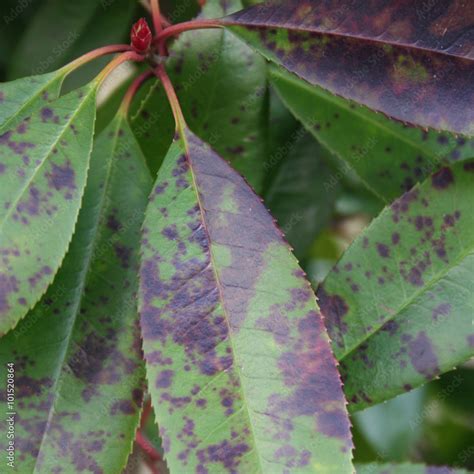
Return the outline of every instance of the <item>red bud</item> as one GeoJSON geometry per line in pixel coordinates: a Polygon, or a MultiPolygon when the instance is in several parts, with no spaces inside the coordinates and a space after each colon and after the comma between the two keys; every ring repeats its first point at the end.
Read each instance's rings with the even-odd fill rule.
{"type": "Polygon", "coordinates": [[[152,33],[147,22],[143,17],[133,25],[131,32],[131,45],[137,53],[144,53],[148,51],[150,47],[152,40],[152,33]]]}

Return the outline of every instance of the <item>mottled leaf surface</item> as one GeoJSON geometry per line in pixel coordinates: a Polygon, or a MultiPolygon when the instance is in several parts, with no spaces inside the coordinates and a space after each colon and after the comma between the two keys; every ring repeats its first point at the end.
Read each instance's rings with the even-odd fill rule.
{"type": "Polygon", "coordinates": [[[474,311],[474,218],[472,203],[474,196],[474,163],[469,161],[439,171],[394,202],[358,237],[329,275],[318,292],[320,306],[325,318],[335,353],[341,363],[346,395],[355,410],[386,399],[419,385],[465,361],[474,354],[474,334],[472,322],[474,311]]]}
{"type": "Polygon", "coordinates": [[[427,8],[411,0],[388,2],[384,0],[356,0],[343,2],[336,0],[271,0],[237,13],[223,20],[229,28],[273,61],[314,85],[318,85],[338,95],[355,101],[400,120],[418,125],[467,134],[474,134],[474,37],[473,33],[474,15],[474,3],[455,0],[429,3],[427,8]]]}
{"type": "Polygon", "coordinates": [[[356,171],[367,187],[386,202],[390,202],[438,169],[444,164],[454,163],[474,156],[474,140],[433,131],[425,131],[400,124],[370,110],[333,95],[316,86],[312,86],[292,75],[276,68],[271,68],[270,76],[273,84],[284,102],[295,115],[316,138],[329,150],[345,161],[350,168],[356,171]]]}
{"type": "Polygon", "coordinates": [[[184,137],[175,140],[160,170],[147,210],[143,232],[140,290],[141,321],[149,386],[170,470],[177,472],[243,472],[247,473],[320,472],[351,473],[351,441],[344,399],[336,366],[314,296],[305,277],[260,200],[236,171],[187,129],[184,137]]]}
{"type": "Polygon", "coordinates": [[[467,474],[467,470],[441,466],[428,466],[420,464],[402,463],[404,464],[384,464],[371,463],[367,464],[356,464],[356,470],[357,474],[467,474]]]}
{"type": "Polygon", "coordinates": [[[58,98],[62,83],[66,74],[66,70],[59,70],[51,73],[35,76],[28,77],[0,84],[0,134],[17,125],[25,118],[35,112],[44,105],[48,101],[58,98]]]}
{"type": "MultiPolygon", "coordinates": [[[[257,191],[261,190],[264,173],[264,163],[267,152],[267,101],[266,97],[267,83],[267,69],[264,59],[231,33],[223,30],[202,30],[184,33],[170,49],[168,68],[187,121],[191,130],[203,140],[211,144],[220,155],[232,163],[233,167],[243,174],[257,191]]],[[[163,97],[155,93],[148,96],[147,100],[143,102],[134,123],[134,129],[143,129],[151,118],[156,117],[162,123],[161,115],[168,107],[163,107],[163,97]]],[[[208,18],[220,17],[242,8],[240,0],[225,1],[209,0],[204,8],[201,17],[208,18]]],[[[156,162],[156,151],[155,142],[163,140],[163,136],[152,132],[143,136],[140,141],[156,162]]],[[[168,117],[167,121],[169,133],[165,153],[173,136],[174,121],[168,117]]]]}
{"type": "Polygon", "coordinates": [[[32,473],[74,472],[115,473],[121,472],[132,446],[139,417],[145,369],[142,364],[136,297],[138,282],[138,250],[141,226],[148,195],[152,182],[141,152],[126,122],[119,117],[97,139],[91,161],[91,169],[77,226],[69,251],[55,280],[43,298],[20,324],[1,340],[0,357],[2,368],[8,362],[15,363],[16,379],[16,428],[17,472],[32,473]]]}
{"type": "Polygon", "coordinates": [[[8,331],[23,317],[31,306],[37,302],[51,282],[67,250],[75,225],[86,180],[93,135],[97,83],[95,82],[47,104],[34,114],[0,136],[0,334],[8,331]]]}
{"type": "Polygon", "coordinates": [[[312,136],[303,130],[298,131],[293,138],[281,152],[286,155],[282,161],[264,197],[266,204],[277,221],[279,226],[298,258],[303,257],[318,234],[328,223],[334,209],[334,205],[338,194],[338,188],[331,185],[332,171],[325,162],[325,156],[328,152],[316,142],[312,136]]]}

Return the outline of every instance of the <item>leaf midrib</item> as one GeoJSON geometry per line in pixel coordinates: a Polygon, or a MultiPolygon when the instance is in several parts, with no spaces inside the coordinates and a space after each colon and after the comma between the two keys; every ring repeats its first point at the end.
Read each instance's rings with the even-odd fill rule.
{"type": "MultiPolygon", "coordinates": [[[[50,407],[48,414],[48,419],[44,429],[33,472],[36,473],[37,461],[41,452],[43,444],[46,440],[55,410],[53,410],[59,394],[56,390],[63,378],[65,362],[70,349],[75,327],[76,327],[81,306],[84,296],[84,291],[87,279],[91,268],[92,258],[95,253],[94,251],[97,245],[97,237],[104,210],[104,202],[108,189],[112,172],[112,165],[114,162],[114,153],[118,140],[118,133],[114,133],[114,140],[111,148],[112,152],[109,160],[104,181],[103,191],[100,197],[99,205],[100,207],[89,242],[92,242],[87,251],[86,260],[81,273],[80,286],[77,290],[77,300],[72,315],[68,340],[62,354],[60,363],[57,367],[54,387],[51,388],[54,390],[54,399],[50,407]]],[[[117,132],[120,127],[121,122],[117,119],[117,125],[114,131],[117,132]]]]}
{"type": "Polygon", "coordinates": [[[59,88],[68,72],[63,69],[51,73],[49,74],[56,74],[50,81],[46,82],[42,88],[38,90],[38,92],[32,96],[25,102],[23,102],[18,110],[12,115],[0,126],[0,134],[4,133],[6,129],[10,128],[10,125],[18,116],[22,114],[25,109],[26,109],[46,90],[56,81],[60,81],[59,88]]]}
{"type": "Polygon", "coordinates": [[[224,314],[229,336],[229,343],[231,347],[233,357],[233,361],[235,365],[239,380],[239,385],[245,410],[247,414],[248,422],[252,436],[253,444],[258,460],[260,472],[264,473],[260,452],[257,448],[257,438],[255,434],[253,423],[251,421],[250,411],[243,386],[242,376],[236,362],[238,361],[232,335],[233,333],[230,323],[229,311],[226,307],[225,300],[223,296],[222,284],[219,277],[215,261],[215,257],[212,249],[213,245],[205,218],[205,210],[199,193],[199,189],[190,154],[187,138],[183,136],[182,139],[184,143],[195,195],[200,211],[200,219],[206,234],[209,245],[209,254],[212,268],[217,288],[219,293],[219,297],[224,314]]]}
{"type": "Polygon", "coordinates": [[[17,205],[24,195],[26,191],[34,180],[41,169],[51,156],[52,151],[57,145],[66,132],[70,125],[91,97],[95,93],[96,89],[92,87],[89,92],[85,94],[84,99],[76,110],[67,121],[61,131],[57,138],[46,153],[41,162],[30,177],[26,181],[20,192],[14,202],[12,202],[8,210],[0,224],[0,239],[2,234],[5,223],[10,219],[12,214],[16,209],[17,205]]]}
{"type": "Polygon", "coordinates": [[[449,53],[444,50],[435,49],[427,47],[421,47],[412,43],[383,40],[378,39],[364,35],[360,35],[345,33],[339,33],[332,31],[324,31],[313,28],[297,26],[280,25],[268,23],[256,22],[254,23],[250,22],[231,20],[224,18],[221,22],[226,26],[235,26],[243,28],[252,27],[263,29],[267,29],[271,28],[290,31],[315,33],[321,36],[327,36],[348,39],[354,41],[364,41],[368,43],[374,43],[378,45],[402,48],[434,55],[446,56],[452,58],[473,62],[473,58],[465,55],[449,53]]]}

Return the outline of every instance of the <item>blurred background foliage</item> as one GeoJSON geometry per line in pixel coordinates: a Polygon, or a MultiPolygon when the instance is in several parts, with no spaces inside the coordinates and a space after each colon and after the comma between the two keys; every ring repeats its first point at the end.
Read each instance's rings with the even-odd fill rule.
{"type": "MultiPolygon", "coordinates": [[[[264,108],[267,145],[262,157],[264,176],[260,193],[288,239],[314,287],[320,283],[347,247],[381,210],[384,204],[354,176],[341,168],[341,163],[310,135],[283,105],[274,90],[268,84],[264,108]],[[335,173],[340,179],[330,179],[335,173]]],[[[472,361],[418,389],[353,415],[352,419],[355,447],[355,462],[391,462],[410,461],[438,465],[456,466],[474,470],[474,365],[472,361]]],[[[105,44],[127,42],[131,23],[148,12],[143,3],[133,0],[83,0],[76,2],[61,0],[1,0],[0,5],[0,80],[5,81],[28,75],[44,73],[56,69],[81,54],[105,44]]],[[[154,155],[150,167],[154,173],[172,135],[172,121],[169,109],[158,90],[152,102],[157,114],[151,130],[142,131],[143,123],[132,115],[137,135],[158,137],[159,153],[154,155]]],[[[102,129],[112,117],[130,80],[131,72],[126,68],[113,76],[102,96],[96,128],[102,129]]],[[[191,0],[162,0],[163,13],[174,23],[191,19],[200,12],[202,2],[191,0]]],[[[102,68],[107,59],[102,59],[81,69],[68,80],[65,90],[86,82],[102,68]]],[[[156,436],[155,421],[151,415],[144,429],[151,443],[161,451],[161,440],[156,436]]],[[[200,94],[212,71],[201,71],[203,77],[194,87],[194,93],[200,94]]],[[[134,105],[135,116],[140,112],[143,100],[150,92],[151,87],[138,95],[134,105]]],[[[136,451],[131,458],[128,471],[132,472],[139,456],[136,451]]],[[[248,0],[242,3],[247,5],[258,2],[248,0]]]]}

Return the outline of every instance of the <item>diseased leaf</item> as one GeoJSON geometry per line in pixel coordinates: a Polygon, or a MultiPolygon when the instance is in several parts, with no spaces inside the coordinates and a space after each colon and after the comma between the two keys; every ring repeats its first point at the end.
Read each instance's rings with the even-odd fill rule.
{"type": "Polygon", "coordinates": [[[443,165],[470,158],[474,155],[474,140],[456,137],[448,133],[439,133],[432,131],[424,131],[389,120],[382,115],[371,111],[365,107],[359,106],[331,94],[318,87],[312,86],[290,74],[271,67],[272,83],[288,107],[313,135],[329,150],[344,160],[350,168],[355,170],[367,187],[386,202],[390,202],[438,169],[443,165]]]}
{"type": "MultiPolygon", "coordinates": [[[[327,168],[318,179],[324,182],[324,199],[337,200],[336,207],[338,213],[347,213],[368,212],[377,215],[383,207],[383,203],[373,192],[369,191],[356,174],[350,170],[345,162],[332,154],[323,150],[318,154],[313,155],[322,157],[327,168]]],[[[292,159],[287,156],[296,143],[300,141],[305,134],[305,130],[283,103],[274,89],[270,86],[269,125],[269,156],[264,165],[265,171],[265,180],[264,195],[268,192],[274,181],[278,179],[284,179],[285,169],[291,169],[291,163],[292,159]]],[[[316,185],[309,186],[312,179],[311,173],[300,176],[314,195],[319,191],[316,185]]],[[[300,251],[293,237],[285,233],[291,245],[295,245],[296,255],[300,255],[300,251]]],[[[309,207],[317,205],[316,201],[306,200],[305,205],[309,207]]],[[[312,168],[318,165],[307,160],[304,166],[312,168]]],[[[323,224],[323,220],[319,219],[317,223],[312,223],[316,229],[323,224]]],[[[297,239],[303,235],[294,230],[294,234],[297,239]]],[[[278,211],[272,208],[271,212],[275,215],[278,211]]],[[[323,164],[321,159],[319,167],[323,164]]],[[[293,205],[288,203],[289,208],[293,205]]],[[[303,220],[300,225],[304,225],[303,220]]]]}
{"type": "Polygon", "coordinates": [[[400,120],[418,125],[472,135],[474,131],[474,46],[472,32],[474,20],[474,3],[446,0],[420,12],[418,3],[408,0],[394,2],[357,0],[343,2],[336,0],[271,0],[227,17],[223,23],[267,57],[312,84],[320,86],[338,95],[355,101],[400,120]]]}
{"type": "Polygon", "coordinates": [[[43,298],[19,325],[1,340],[0,357],[2,367],[9,362],[15,363],[17,416],[16,427],[17,468],[20,473],[87,472],[121,473],[130,452],[139,418],[144,378],[136,301],[138,281],[138,249],[141,224],[152,182],[141,152],[127,124],[121,117],[117,117],[97,139],[91,161],[91,169],[77,226],[69,251],[55,280],[43,298]]]}
{"type": "Polygon", "coordinates": [[[2,257],[0,269],[0,334],[7,332],[26,314],[29,308],[37,302],[51,282],[67,250],[75,225],[86,180],[94,127],[97,81],[44,106],[40,110],[0,136],[0,253],[2,257]]]}
{"type": "Polygon", "coordinates": [[[332,171],[324,161],[327,151],[323,148],[306,132],[300,130],[287,145],[286,149],[282,153],[288,152],[283,160],[265,196],[265,202],[281,228],[289,243],[293,246],[297,257],[303,257],[319,232],[327,225],[334,209],[334,205],[338,194],[338,186],[334,187],[330,186],[332,171]]]}
{"type": "Polygon", "coordinates": [[[357,474],[467,474],[466,470],[462,469],[440,466],[428,466],[420,464],[403,463],[401,464],[386,464],[370,463],[368,464],[356,464],[356,470],[357,474]]]}
{"type": "Polygon", "coordinates": [[[59,95],[62,83],[67,71],[63,69],[49,73],[37,76],[27,77],[13,81],[4,83],[0,83],[0,134],[11,128],[15,127],[25,118],[35,112],[40,108],[45,105],[45,102],[56,99],[59,95]]]}
{"type": "MultiPolygon", "coordinates": [[[[211,144],[218,153],[232,163],[233,167],[243,174],[257,191],[261,191],[264,173],[264,164],[267,151],[267,102],[266,98],[267,84],[267,69],[264,59],[231,33],[223,30],[201,30],[184,33],[170,49],[168,68],[190,129],[203,140],[211,144]]],[[[164,97],[160,93],[148,95],[148,100],[143,103],[134,123],[134,129],[144,127],[149,119],[162,114],[164,97]]],[[[209,0],[203,10],[203,17],[219,17],[242,8],[241,0],[222,2],[215,0],[209,0]]],[[[160,134],[149,133],[140,140],[150,152],[156,163],[157,159],[155,143],[164,139],[160,134]]],[[[173,134],[174,122],[170,116],[167,122],[168,138],[163,156],[169,147],[173,134]]]]}
{"type": "Polygon", "coordinates": [[[319,300],[333,344],[334,353],[341,363],[346,395],[352,404],[350,408],[356,410],[392,397],[421,384],[465,361],[474,354],[474,333],[472,323],[474,307],[474,217],[472,210],[474,183],[474,163],[471,161],[444,168],[404,195],[381,213],[346,252],[318,291],[319,300]]]}
{"type": "Polygon", "coordinates": [[[171,471],[180,472],[315,472],[352,473],[350,450],[352,446],[342,390],[327,336],[311,289],[267,211],[242,178],[222,159],[187,129],[184,137],[175,140],[161,168],[151,197],[144,224],[139,298],[143,339],[149,386],[165,448],[166,458],[171,471]]]}

